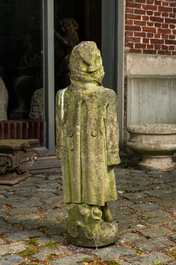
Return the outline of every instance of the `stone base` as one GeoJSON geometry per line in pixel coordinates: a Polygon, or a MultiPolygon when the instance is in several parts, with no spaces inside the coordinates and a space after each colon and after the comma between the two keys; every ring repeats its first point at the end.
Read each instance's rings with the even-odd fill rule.
{"type": "Polygon", "coordinates": [[[0,185],[13,185],[17,184],[31,176],[32,175],[28,172],[25,173],[20,175],[15,172],[11,173],[6,173],[5,175],[1,175],[0,178],[0,185]]]}
{"type": "Polygon", "coordinates": [[[118,227],[117,223],[113,222],[105,222],[102,218],[102,213],[101,209],[97,206],[92,206],[85,204],[76,204],[72,203],[66,206],[68,211],[69,215],[67,219],[67,236],[70,243],[80,246],[85,247],[100,247],[109,245],[114,243],[118,238],[118,227]]]}
{"type": "Polygon", "coordinates": [[[172,157],[173,156],[149,156],[143,155],[142,158],[142,160],[138,165],[140,169],[150,171],[171,171],[175,169],[176,168],[176,164],[173,162],[172,157]]]}

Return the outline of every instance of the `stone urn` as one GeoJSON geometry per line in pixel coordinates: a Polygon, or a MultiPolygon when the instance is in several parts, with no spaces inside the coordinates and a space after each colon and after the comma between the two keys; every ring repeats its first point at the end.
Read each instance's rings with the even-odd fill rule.
{"type": "Polygon", "coordinates": [[[130,125],[127,129],[128,133],[130,134],[130,138],[126,144],[127,147],[133,151],[138,153],[142,155],[142,161],[138,163],[139,168],[144,170],[159,171],[170,171],[176,169],[176,165],[171,158],[176,151],[176,124],[137,124],[135,125],[130,125]]]}

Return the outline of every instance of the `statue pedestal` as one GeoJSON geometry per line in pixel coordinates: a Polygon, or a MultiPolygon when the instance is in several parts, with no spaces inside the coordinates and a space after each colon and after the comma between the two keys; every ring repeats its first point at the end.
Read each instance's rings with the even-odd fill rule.
{"type": "Polygon", "coordinates": [[[38,157],[38,153],[34,148],[39,143],[38,139],[33,139],[25,140],[19,139],[15,139],[13,140],[0,140],[0,184],[10,185],[14,185],[31,176],[31,175],[28,170],[31,165],[32,167],[32,165],[38,157]]]}
{"type": "Polygon", "coordinates": [[[80,246],[85,247],[100,247],[109,245],[114,243],[118,238],[118,227],[117,223],[113,221],[111,222],[106,222],[103,218],[101,209],[97,206],[92,206],[85,204],[76,204],[72,203],[65,206],[68,211],[68,217],[66,221],[67,223],[67,236],[70,243],[80,246]]]}

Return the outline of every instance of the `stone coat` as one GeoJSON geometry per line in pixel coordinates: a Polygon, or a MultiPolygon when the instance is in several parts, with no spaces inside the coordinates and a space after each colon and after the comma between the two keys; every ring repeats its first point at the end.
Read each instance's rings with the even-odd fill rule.
{"type": "Polygon", "coordinates": [[[117,198],[114,170],[113,166],[120,163],[118,146],[119,142],[119,131],[117,119],[117,98],[115,92],[100,85],[85,83],[81,85],[72,84],[66,89],[58,91],[56,101],[56,115],[57,149],[57,155],[60,160],[61,158],[63,179],[64,197],[65,203],[86,203],[86,204],[103,206],[108,201],[116,200],[117,198]]]}

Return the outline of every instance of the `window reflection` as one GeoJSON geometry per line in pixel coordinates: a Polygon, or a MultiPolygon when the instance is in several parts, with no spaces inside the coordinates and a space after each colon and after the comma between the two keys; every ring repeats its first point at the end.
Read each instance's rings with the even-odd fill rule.
{"type": "Polygon", "coordinates": [[[4,107],[0,103],[0,139],[21,138],[38,138],[40,134],[40,145],[44,145],[43,132],[43,118],[44,108],[43,99],[41,104],[37,107],[37,100],[40,101],[43,90],[43,65],[41,53],[43,44],[42,43],[42,1],[28,0],[1,0],[0,3],[0,55],[0,81],[1,99],[4,103],[4,107]],[[28,127],[28,132],[24,129],[28,127]],[[6,109],[6,115],[3,114],[6,109]]]}

